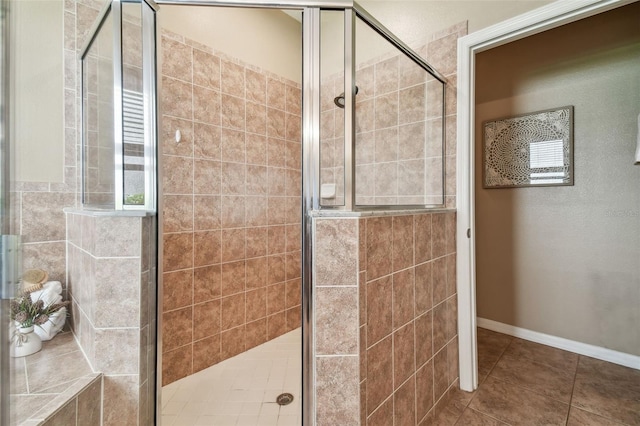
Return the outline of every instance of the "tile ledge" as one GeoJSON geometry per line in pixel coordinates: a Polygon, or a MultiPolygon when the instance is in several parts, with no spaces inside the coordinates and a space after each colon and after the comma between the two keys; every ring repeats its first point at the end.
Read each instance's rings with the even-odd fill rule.
{"type": "MultiPolygon", "coordinates": [[[[103,373],[97,372],[93,372],[92,369],[74,335],[68,340],[57,342],[61,344],[49,348],[54,354],[62,348],[65,349],[56,355],[59,358],[75,352],[80,352],[90,372],[81,376],[79,376],[59,385],[69,385],[59,391],[50,393],[54,398],[39,408],[33,411],[31,415],[19,424],[24,426],[31,425],[42,424],[50,418],[87,388],[98,380],[102,380],[103,373]]],[[[38,352],[40,358],[46,352],[51,341],[47,341],[43,347],[42,351],[38,352]]],[[[47,359],[41,359],[29,365],[51,361],[51,358],[47,359]]],[[[41,395],[41,393],[24,394],[30,396],[37,395],[41,395]]],[[[69,330],[63,333],[72,334],[69,330]]]]}
{"type": "Polygon", "coordinates": [[[406,209],[377,210],[357,211],[333,210],[315,210],[310,212],[309,215],[314,218],[346,217],[360,217],[383,216],[394,216],[407,215],[431,213],[457,212],[456,208],[446,208],[428,208],[406,209]]]}
{"type": "Polygon", "coordinates": [[[103,373],[91,373],[78,379],[66,390],[57,396],[50,402],[43,407],[29,418],[20,424],[22,426],[39,425],[43,424],[71,401],[83,392],[87,388],[97,381],[102,380],[103,373]]]}
{"type": "Polygon", "coordinates": [[[72,214],[88,216],[99,217],[140,217],[155,216],[156,212],[144,210],[96,210],[86,209],[68,208],[64,208],[63,211],[67,214],[72,214]]]}

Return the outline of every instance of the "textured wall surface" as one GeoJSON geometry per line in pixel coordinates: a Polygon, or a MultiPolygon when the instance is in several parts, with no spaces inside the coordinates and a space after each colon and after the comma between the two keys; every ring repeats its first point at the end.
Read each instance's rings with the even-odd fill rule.
{"type": "Polygon", "coordinates": [[[43,419],[38,420],[42,426],[54,426],[58,425],[75,426],[99,426],[101,422],[102,406],[101,408],[102,385],[103,379],[101,375],[91,380],[79,380],[64,394],[60,396],[60,400],[68,400],[62,407],[50,416],[43,419]]]}
{"type": "Polygon", "coordinates": [[[632,165],[638,134],[637,124],[640,101],[640,2],[620,8],[481,53],[477,62],[476,153],[477,305],[480,317],[551,335],[640,356],[640,328],[632,326],[640,322],[640,268],[638,262],[640,255],[640,167],[632,165]],[[567,105],[574,105],[574,186],[507,189],[482,189],[482,121],[567,105]],[[593,33],[593,28],[598,28],[603,37],[593,33]]]}
{"type": "Polygon", "coordinates": [[[68,231],[67,239],[68,263],[68,291],[71,302],[71,328],[93,370],[104,374],[103,424],[146,424],[153,417],[152,410],[155,391],[155,305],[149,302],[155,299],[154,250],[147,250],[155,239],[154,217],[124,217],[96,216],[86,213],[67,213],[68,231]]]}
{"type": "MultiPolygon", "coordinates": [[[[465,21],[434,35],[428,41],[413,48],[446,78],[446,88],[403,55],[393,53],[374,58],[358,64],[355,79],[359,90],[356,99],[356,137],[355,146],[356,168],[356,203],[363,205],[444,204],[450,208],[455,207],[456,175],[456,93],[457,38],[467,34],[465,21]]],[[[334,98],[344,91],[342,74],[323,77],[321,97],[321,183],[336,183],[336,198],[322,200],[324,205],[340,205],[344,203],[344,110],[335,105],[334,98]]],[[[364,33],[359,44],[380,43],[372,35],[364,33]]]]}
{"type": "Polygon", "coordinates": [[[312,302],[315,320],[313,327],[315,338],[315,379],[316,411],[315,416],[317,425],[357,425],[359,412],[359,392],[358,289],[359,218],[318,218],[314,223],[314,298],[312,302]]]}
{"type": "Polygon", "coordinates": [[[457,305],[455,273],[455,212],[442,213],[424,213],[415,215],[374,217],[361,220],[362,231],[361,250],[365,258],[360,260],[360,312],[361,424],[373,425],[392,421],[396,424],[418,425],[434,414],[433,407],[456,382],[458,377],[457,305]]]}
{"type": "Polygon", "coordinates": [[[433,420],[438,403],[446,401],[447,392],[457,386],[458,368],[457,312],[455,246],[455,212],[405,214],[361,218],[318,218],[315,222],[315,300],[316,418],[318,425],[352,425],[401,424],[416,425],[433,420]]]}

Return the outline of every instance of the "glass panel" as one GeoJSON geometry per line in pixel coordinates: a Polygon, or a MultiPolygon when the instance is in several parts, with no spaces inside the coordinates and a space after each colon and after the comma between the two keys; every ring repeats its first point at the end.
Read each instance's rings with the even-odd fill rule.
{"type": "Polygon", "coordinates": [[[122,84],[123,114],[123,171],[124,195],[123,204],[128,205],[144,205],[145,187],[144,156],[144,119],[143,96],[142,22],[140,3],[122,3],[122,35],[123,79],[122,84]]]}
{"type": "MultiPolygon", "coordinates": [[[[359,18],[356,22],[356,84],[358,88],[356,99],[356,205],[442,205],[444,201],[443,180],[443,84],[363,22],[359,18]]],[[[426,46],[417,50],[425,50],[426,46]]]]}
{"type": "Polygon", "coordinates": [[[109,208],[114,208],[114,99],[113,90],[114,81],[113,60],[113,25],[111,11],[106,16],[83,60],[83,88],[83,147],[84,165],[83,169],[84,185],[83,204],[91,206],[109,208]]]}
{"type": "MultiPolygon", "coordinates": [[[[13,287],[12,277],[7,273],[8,269],[7,260],[11,261],[13,247],[9,245],[11,238],[10,234],[17,234],[19,230],[14,228],[15,221],[15,210],[12,204],[15,198],[10,192],[10,188],[13,181],[12,169],[10,167],[10,158],[8,154],[14,150],[16,146],[10,146],[7,115],[3,113],[0,117],[0,215],[1,224],[0,255],[0,266],[3,270],[0,274],[0,383],[0,425],[9,424],[11,415],[16,409],[9,404],[9,395],[15,385],[17,376],[16,369],[10,368],[16,364],[11,362],[9,357],[10,299],[13,295],[11,291],[13,287]]],[[[11,102],[9,95],[4,88],[8,87],[9,79],[8,68],[10,45],[8,38],[7,16],[3,15],[0,19],[0,84],[3,89],[0,95],[0,111],[6,112],[11,102]]],[[[13,256],[18,255],[13,249],[13,256]]],[[[2,6],[7,7],[3,1],[2,6]]]]}
{"type": "Polygon", "coordinates": [[[344,11],[321,11],[321,91],[320,166],[320,193],[321,197],[320,204],[324,206],[340,206],[344,205],[344,103],[344,11]]]}
{"type": "Polygon", "coordinates": [[[444,196],[444,191],[445,187],[444,176],[445,167],[444,156],[445,139],[444,138],[445,124],[444,107],[445,85],[441,82],[429,74],[426,74],[426,132],[425,136],[426,140],[425,161],[425,199],[424,204],[429,205],[444,205],[445,201],[444,196]]]}

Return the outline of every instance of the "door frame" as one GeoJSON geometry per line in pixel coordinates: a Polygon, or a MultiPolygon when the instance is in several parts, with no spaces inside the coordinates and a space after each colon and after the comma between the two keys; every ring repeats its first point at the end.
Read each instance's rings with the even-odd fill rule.
{"type": "Polygon", "coordinates": [[[560,0],[465,36],[458,40],[457,133],[457,243],[457,274],[460,386],[462,390],[473,391],[478,387],[476,322],[476,264],[475,241],[475,108],[475,55],[486,50],[629,4],[639,0],[560,0]]]}

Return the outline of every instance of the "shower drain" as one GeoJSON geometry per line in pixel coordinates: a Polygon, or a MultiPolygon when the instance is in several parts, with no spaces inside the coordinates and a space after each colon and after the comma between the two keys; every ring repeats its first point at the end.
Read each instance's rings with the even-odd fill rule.
{"type": "Polygon", "coordinates": [[[288,393],[282,393],[276,398],[276,402],[281,406],[284,406],[290,404],[293,400],[294,398],[292,394],[288,393]]]}

